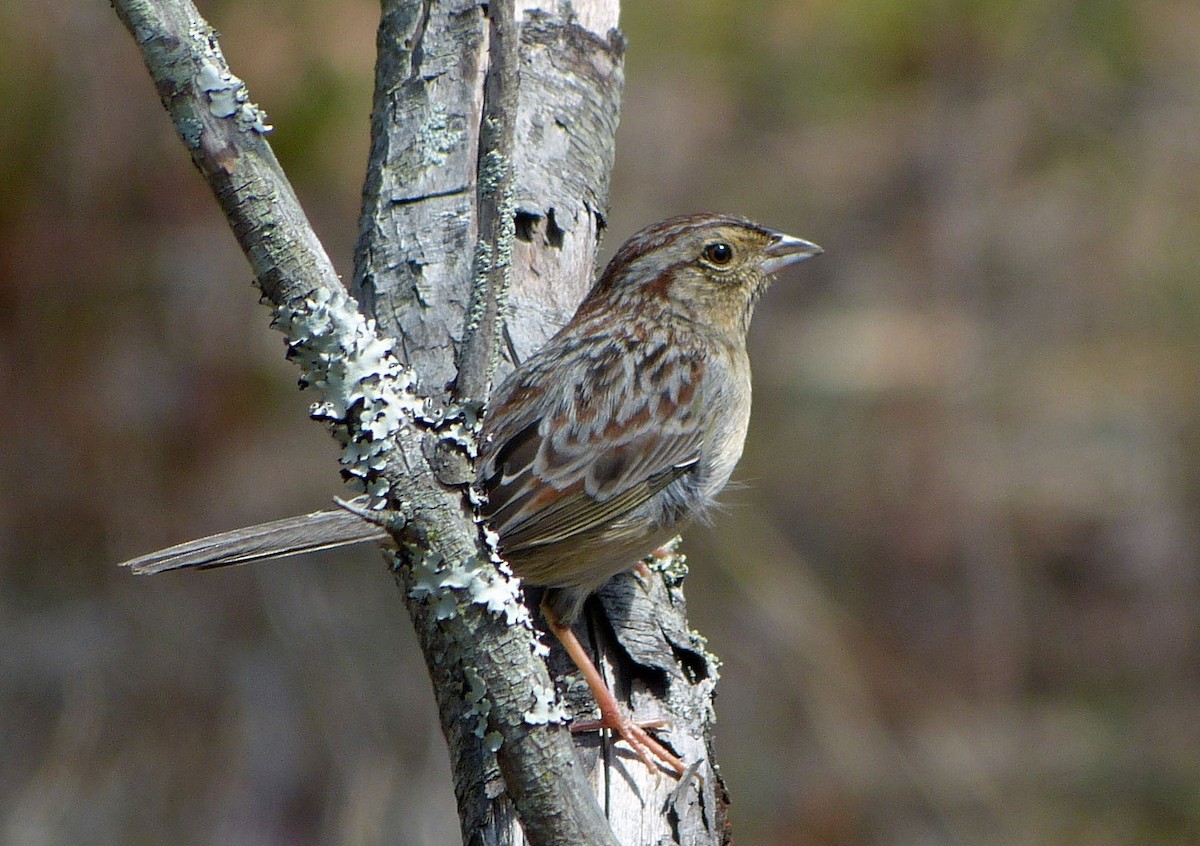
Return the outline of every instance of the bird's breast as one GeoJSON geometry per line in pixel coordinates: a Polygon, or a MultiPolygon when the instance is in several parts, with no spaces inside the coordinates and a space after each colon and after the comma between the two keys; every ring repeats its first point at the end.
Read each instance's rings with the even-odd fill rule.
{"type": "Polygon", "coordinates": [[[715,498],[725,486],[732,474],[742,454],[749,423],[751,406],[751,386],[749,365],[744,353],[739,351],[708,369],[705,390],[706,433],[701,461],[701,477],[698,481],[701,494],[708,498],[715,498]]]}

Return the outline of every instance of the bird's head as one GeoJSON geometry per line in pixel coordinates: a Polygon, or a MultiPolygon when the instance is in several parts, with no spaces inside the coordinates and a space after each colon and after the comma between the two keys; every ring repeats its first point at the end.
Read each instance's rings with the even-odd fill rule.
{"type": "Polygon", "coordinates": [[[821,248],[810,242],[761,227],[745,219],[723,215],[703,214],[673,218],[643,229],[628,240],[613,257],[592,294],[609,307],[621,310],[662,307],[683,318],[708,326],[745,334],[754,306],[776,271],[821,253],[821,248]]]}

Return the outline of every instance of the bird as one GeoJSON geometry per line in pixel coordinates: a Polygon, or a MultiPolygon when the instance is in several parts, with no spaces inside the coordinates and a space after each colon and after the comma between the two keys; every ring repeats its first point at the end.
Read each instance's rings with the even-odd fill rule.
{"type": "MultiPolygon", "coordinates": [[[[600,720],[585,726],[615,730],[650,767],[654,757],[682,775],[685,765],[621,709],[572,630],[589,596],[613,576],[633,567],[673,537],[687,522],[706,518],[742,455],[751,409],[751,373],[746,341],[755,307],[777,271],[822,253],[818,245],[727,214],[695,214],[671,218],[641,229],[618,249],[569,322],[538,350],[517,365],[493,392],[482,415],[475,484],[484,497],[480,515],[498,535],[499,553],[525,585],[545,588],[541,608],[547,625],[583,673],[599,706],[600,720]]],[[[194,541],[124,562],[137,574],[192,567],[213,568],[386,538],[384,529],[345,509],[294,517],[194,541]]]]}

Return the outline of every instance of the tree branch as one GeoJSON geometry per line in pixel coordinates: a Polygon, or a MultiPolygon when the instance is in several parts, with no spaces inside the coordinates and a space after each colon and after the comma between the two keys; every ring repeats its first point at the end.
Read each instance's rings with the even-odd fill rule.
{"type": "Polygon", "coordinates": [[[523,833],[531,844],[617,844],[592,794],[600,791],[625,843],[722,843],[725,836],[723,786],[709,763],[713,662],[684,621],[681,595],[670,580],[641,587],[630,576],[601,591],[607,615],[596,618],[589,634],[602,663],[639,702],[671,720],[670,742],[702,775],[681,784],[628,766],[596,737],[581,740],[587,768],[578,765],[526,610],[512,581],[494,567],[494,548],[483,542],[462,486],[470,475],[447,479],[443,456],[471,452],[470,411],[482,400],[498,357],[499,322],[508,296],[510,347],[523,358],[565,321],[590,284],[597,239],[604,225],[621,81],[623,43],[615,28],[615,0],[583,0],[525,14],[518,33],[510,0],[484,5],[466,0],[383,0],[371,149],[352,289],[365,311],[343,289],[263,137],[267,121],[226,66],[212,31],[187,0],[113,0],[137,41],[172,120],[229,220],[308,384],[323,393],[312,415],[327,422],[344,447],[343,473],[389,515],[399,549],[393,567],[425,655],[450,748],[464,839],[471,844],[516,844],[523,833]],[[449,394],[456,348],[461,369],[453,396],[449,394]]]}
{"type": "Polygon", "coordinates": [[[318,290],[343,290],[333,266],[307,220],[264,135],[270,129],[265,115],[249,98],[243,82],[231,73],[218,46],[216,32],[202,19],[190,2],[153,2],[149,0],[116,0],[113,7],[136,41],[177,132],[220,204],[265,296],[280,304],[318,290]]]}
{"type": "Polygon", "coordinates": [[[556,719],[554,688],[542,660],[535,653],[532,625],[512,580],[497,572],[462,496],[437,482],[423,453],[425,436],[458,438],[457,429],[441,429],[441,419],[426,417],[424,400],[412,391],[413,379],[345,292],[264,138],[265,117],[249,100],[244,85],[229,71],[212,30],[188,0],[115,0],[115,8],[136,41],[175,127],[220,203],[289,342],[289,355],[301,364],[305,381],[323,391],[323,401],[314,406],[313,416],[327,421],[346,449],[342,459],[346,474],[361,481],[382,504],[384,496],[404,518],[395,535],[400,548],[396,569],[420,630],[440,651],[426,653],[440,697],[452,696],[466,705],[451,731],[479,735],[478,750],[499,748],[500,771],[531,844],[616,843],[575,763],[568,730],[556,719]]]}

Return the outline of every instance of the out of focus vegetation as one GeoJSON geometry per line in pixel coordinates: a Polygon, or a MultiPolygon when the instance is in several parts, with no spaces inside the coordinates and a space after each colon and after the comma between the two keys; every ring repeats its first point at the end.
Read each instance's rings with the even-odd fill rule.
{"type": "MultiPolygon", "coordinates": [[[[626,4],[627,80],[607,253],[642,223],[683,211],[734,211],[820,242],[828,254],[781,279],[762,304],[753,335],[757,406],[741,479],[715,529],[690,533],[692,619],[725,661],[718,734],[740,844],[1194,844],[1200,841],[1200,296],[1200,6],[1190,0],[974,0],[665,0],[626,4]]],[[[171,131],[129,39],[105,4],[65,1],[0,6],[0,489],[0,843],[444,844],[457,840],[450,786],[423,668],[384,569],[368,551],[220,573],[136,580],[114,569],[115,560],[202,533],[323,506],[338,489],[331,440],[312,423],[231,236],[171,131]]],[[[366,0],[241,0],[205,4],[231,60],[276,124],[273,142],[341,270],[348,273],[366,148],[376,6],[366,0]]]]}

